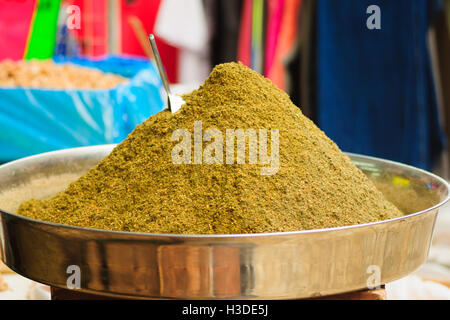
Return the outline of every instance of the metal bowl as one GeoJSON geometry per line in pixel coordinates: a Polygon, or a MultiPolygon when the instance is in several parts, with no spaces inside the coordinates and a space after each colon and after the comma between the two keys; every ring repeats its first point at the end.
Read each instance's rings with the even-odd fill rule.
{"type": "Polygon", "coordinates": [[[67,185],[92,167],[112,150],[112,145],[63,150],[34,156],[0,166],[0,230],[1,258],[13,270],[30,279],[57,287],[66,288],[67,284],[77,285],[73,269],[80,271],[80,291],[110,296],[144,298],[207,298],[255,299],[303,298],[334,294],[362,289],[398,279],[417,269],[427,258],[438,209],[448,200],[449,188],[444,180],[428,172],[398,163],[349,153],[354,163],[366,173],[396,205],[412,213],[400,218],[365,224],[327,229],[263,234],[197,235],[151,234],[107,231],[61,225],[39,221],[13,214],[22,201],[31,198],[44,198],[64,189],[67,185]]]}

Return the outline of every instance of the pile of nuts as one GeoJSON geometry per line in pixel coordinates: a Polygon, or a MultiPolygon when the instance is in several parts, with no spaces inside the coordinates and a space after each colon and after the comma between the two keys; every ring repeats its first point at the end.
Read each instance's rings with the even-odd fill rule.
{"type": "Polygon", "coordinates": [[[58,89],[110,89],[120,84],[125,82],[129,79],[110,73],[105,73],[99,70],[70,64],[56,64],[50,60],[44,61],[33,60],[27,61],[17,61],[5,60],[0,62],[0,87],[18,87],[35,88],[58,89]]]}

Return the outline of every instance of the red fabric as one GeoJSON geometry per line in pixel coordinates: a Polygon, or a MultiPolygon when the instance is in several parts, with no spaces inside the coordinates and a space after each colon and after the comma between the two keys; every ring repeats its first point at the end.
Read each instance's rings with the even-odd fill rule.
{"type": "Polygon", "coordinates": [[[108,43],[108,9],[107,0],[70,0],[65,2],[67,5],[77,5],[80,9],[81,18],[80,20],[81,28],[71,30],[80,45],[82,54],[91,57],[103,56],[109,52],[108,43]]]}
{"type": "Polygon", "coordinates": [[[242,62],[245,66],[251,67],[251,43],[252,37],[251,32],[252,34],[252,18],[253,0],[245,0],[244,2],[240,26],[238,47],[237,60],[242,62]]]}
{"type": "Polygon", "coordinates": [[[29,33],[35,5],[35,0],[9,1],[11,0],[0,0],[0,60],[7,59],[19,60],[23,58],[29,33]]]}
{"type": "MultiPolygon", "coordinates": [[[[122,53],[145,56],[145,54],[131,27],[127,21],[129,16],[135,16],[140,19],[147,33],[153,33],[154,26],[161,0],[139,0],[131,1],[121,0],[121,43],[122,53]]],[[[156,37],[156,41],[161,58],[164,65],[170,82],[175,83],[178,79],[178,49],[169,45],[162,40],[156,37]]]]}
{"type": "Polygon", "coordinates": [[[108,3],[107,5],[108,0],[102,0],[100,1],[96,0],[92,1],[91,8],[94,17],[98,17],[91,22],[92,26],[92,35],[93,39],[91,49],[91,54],[94,56],[101,56],[107,54],[109,50],[108,45],[108,3]]]}

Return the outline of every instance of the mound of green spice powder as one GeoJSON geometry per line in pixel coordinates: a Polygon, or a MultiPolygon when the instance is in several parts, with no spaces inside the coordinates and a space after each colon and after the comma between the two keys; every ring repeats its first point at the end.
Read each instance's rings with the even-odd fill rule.
{"type": "MultiPolygon", "coordinates": [[[[156,114],[140,125],[99,164],[65,190],[46,200],[30,200],[20,206],[18,213],[35,219],[76,226],[136,232],[195,234],[223,234],[289,231],[359,224],[401,216],[401,212],[383,197],[371,182],[329,138],[290,101],[289,96],[259,74],[239,63],[228,63],[216,66],[204,84],[197,90],[182,97],[187,103],[175,114],[165,111],[156,114]],[[189,130],[193,143],[194,121],[202,121],[202,131],[213,128],[225,133],[229,129],[252,129],[279,130],[279,161],[277,173],[262,175],[260,170],[268,165],[262,163],[226,164],[188,163],[174,164],[170,153],[179,142],[172,139],[173,131],[182,128],[189,130]]],[[[203,142],[203,150],[212,142],[203,142]]],[[[267,140],[270,154],[271,139],[267,140]]],[[[195,152],[192,142],[192,159],[195,152]]]]}

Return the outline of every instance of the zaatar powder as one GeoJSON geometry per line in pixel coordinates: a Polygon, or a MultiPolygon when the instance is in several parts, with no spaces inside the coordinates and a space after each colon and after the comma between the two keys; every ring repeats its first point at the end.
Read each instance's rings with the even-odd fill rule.
{"type": "Polygon", "coordinates": [[[276,87],[267,79],[239,63],[228,63],[216,66],[204,84],[198,89],[183,97],[186,103],[176,114],[165,111],[156,114],[140,125],[98,165],[62,192],[47,200],[30,200],[20,206],[18,214],[46,221],[84,227],[137,232],[199,234],[224,234],[290,231],[360,224],[401,216],[401,212],[385,198],[347,156],[291,102],[288,95],[276,87]],[[203,131],[213,127],[224,133],[227,129],[279,129],[279,170],[274,175],[261,175],[262,164],[190,164],[174,164],[170,152],[178,142],[171,139],[173,131],[183,127],[193,132],[194,121],[202,121],[203,131]]]}

